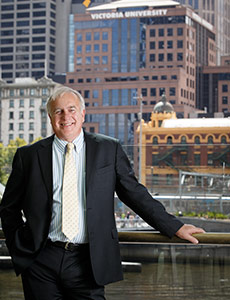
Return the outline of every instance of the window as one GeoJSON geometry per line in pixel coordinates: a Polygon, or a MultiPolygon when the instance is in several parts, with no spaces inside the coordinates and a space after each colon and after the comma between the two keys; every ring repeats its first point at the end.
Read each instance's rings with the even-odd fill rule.
{"type": "Polygon", "coordinates": [[[99,93],[98,90],[93,90],[93,98],[97,99],[99,97],[99,93]]]}
{"type": "MultiPolygon", "coordinates": [[[[29,103],[30,107],[34,107],[34,99],[30,99],[30,105],[29,103]]],[[[32,92],[32,88],[31,91],[32,92]]],[[[32,93],[30,94],[32,95],[32,93]]]]}
{"type": "Polygon", "coordinates": [[[30,119],[34,119],[34,111],[30,111],[29,113],[29,117],[30,119]]]}
{"type": "Polygon", "coordinates": [[[10,132],[12,130],[14,130],[14,123],[9,123],[9,128],[10,132]]]}
{"type": "Polygon", "coordinates": [[[103,65],[108,64],[108,56],[102,56],[102,63],[103,65]]]}
{"type": "Polygon", "coordinates": [[[107,52],[108,50],[108,44],[102,44],[102,52],[107,52]]]}
{"type": "Polygon", "coordinates": [[[183,61],[183,53],[177,53],[177,61],[183,61]]]}
{"type": "Polygon", "coordinates": [[[158,143],[158,137],[154,136],[153,139],[153,145],[157,145],[158,143]]]}
{"type": "Polygon", "coordinates": [[[161,62],[164,61],[164,54],[162,53],[161,52],[158,56],[158,60],[161,62]]]}
{"type": "Polygon", "coordinates": [[[83,46],[79,45],[77,47],[77,54],[83,53],[82,52],[82,47],[83,46]]]}
{"type": "Polygon", "coordinates": [[[102,32],[102,40],[108,40],[108,32],[102,32]]]}
{"type": "Polygon", "coordinates": [[[195,144],[198,144],[196,145],[200,144],[200,138],[201,137],[197,136],[195,138],[195,144]]]}
{"type": "Polygon", "coordinates": [[[170,93],[169,92],[170,96],[175,96],[176,94],[176,88],[174,87],[170,87],[169,91],[170,93]]]}
{"type": "Polygon", "coordinates": [[[77,65],[81,65],[82,63],[82,57],[77,57],[76,59],[76,63],[77,65]]]}
{"type": "Polygon", "coordinates": [[[22,131],[24,130],[24,123],[19,123],[19,130],[22,131]]]}
{"type": "Polygon", "coordinates": [[[156,97],[156,88],[151,88],[150,91],[150,96],[154,97],[155,95],[156,97]]]}
{"type": "Polygon", "coordinates": [[[187,142],[186,136],[182,136],[181,139],[181,144],[186,144],[187,142]]]}
{"type": "Polygon", "coordinates": [[[85,61],[86,65],[90,65],[91,63],[91,57],[90,56],[86,56],[85,61]]]}
{"type": "Polygon", "coordinates": [[[155,62],[155,54],[150,54],[149,59],[150,57],[150,62],[155,62]]]}
{"type": "Polygon", "coordinates": [[[159,88],[159,95],[162,96],[165,92],[165,88],[159,88]]]}
{"type": "Polygon", "coordinates": [[[86,53],[90,53],[91,51],[91,45],[86,45],[86,53]]]}
{"type": "Polygon", "coordinates": [[[173,61],[173,53],[167,53],[167,61],[173,61]]]}
{"type": "Polygon", "coordinates": [[[23,111],[19,111],[19,119],[24,119],[24,112],[23,111]]]}
{"type": "Polygon", "coordinates": [[[90,91],[89,90],[85,90],[84,93],[84,98],[90,98],[90,91]]]}
{"type": "Polygon", "coordinates": [[[143,97],[146,97],[147,95],[147,88],[142,88],[141,91],[143,97]]]}
{"type": "Polygon", "coordinates": [[[177,43],[177,48],[183,48],[183,40],[178,40],[177,43]]]}
{"type": "Polygon", "coordinates": [[[164,41],[159,41],[158,46],[159,49],[164,49],[164,41]]]}
{"type": "Polygon", "coordinates": [[[150,37],[155,37],[156,32],[155,29],[150,29],[150,37]]]}
{"type": "Polygon", "coordinates": [[[227,144],[227,141],[226,136],[221,136],[221,144],[227,144]]]}
{"type": "Polygon", "coordinates": [[[14,100],[12,99],[10,99],[9,103],[9,107],[12,108],[14,108],[14,100]]]}
{"type": "Polygon", "coordinates": [[[173,41],[172,40],[168,40],[167,43],[167,47],[168,49],[172,49],[173,47],[173,41]]]}
{"type": "Polygon", "coordinates": [[[29,124],[29,130],[34,130],[34,124],[35,123],[31,122],[29,124]]]}
{"type": "Polygon", "coordinates": [[[91,32],[86,32],[86,36],[85,34],[86,41],[90,41],[91,39],[91,32]]]}
{"type": "Polygon", "coordinates": [[[100,32],[94,32],[94,40],[99,40],[100,38],[100,32]]]}
{"type": "Polygon", "coordinates": [[[99,52],[100,50],[99,44],[94,44],[94,52],[99,52]]]}
{"type": "Polygon", "coordinates": [[[150,42],[150,49],[155,49],[155,42],[150,42]]]}
{"type": "Polygon", "coordinates": [[[167,138],[167,144],[173,144],[172,137],[170,136],[168,137],[167,138]]]}
{"type": "Polygon", "coordinates": [[[94,63],[95,65],[99,64],[100,58],[99,60],[99,56],[94,56],[94,63]]]}
{"type": "Polygon", "coordinates": [[[223,86],[222,84],[222,92],[228,92],[228,85],[224,84],[223,86]]]}
{"type": "Polygon", "coordinates": [[[178,36],[182,36],[183,34],[183,28],[177,28],[177,34],[178,36]]]}
{"type": "Polygon", "coordinates": [[[9,112],[9,119],[14,119],[14,112],[9,112]]]}
{"type": "Polygon", "coordinates": [[[226,105],[227,103],[228,105],[228,97],[227,96],[223,96],[222,99],[222,104],[226,105]]]}
{"type": "Polygon", "coordinates": [[[208,136],[208,144],[213,144],[213,137],[212,136],[208,136]]]}
{"type": "Polygon", "coordinates": [[[164,28],[159,28],[158,31],[158,36],[162,37],[163,35],[164,37],[164,28]]]}
{"type": "Polygon", "coordinates": [[[167,28],[167,36],[173,36],[173,28],[167,28]]]}
{"type": "Polygon", "coordinates": [[[29,143],[32,143],[34,139],[34,135],[33,134],[29,134],[29,143]]]}
{"type": "Polygon", "coordinates": [[[19,107],[24,107],[24,99],[20,99],[19,103],[19,107]]]}
{"type": "Polygon", "coordinates": [[[77,33],[77,41],[82,41],[82,34],[81,33],[77,33]]]}

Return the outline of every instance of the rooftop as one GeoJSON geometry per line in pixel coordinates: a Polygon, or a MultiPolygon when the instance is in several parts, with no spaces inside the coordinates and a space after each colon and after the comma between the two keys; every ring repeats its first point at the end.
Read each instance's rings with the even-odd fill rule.
{"type": "Polygon", "coordinates": [[[87,11],[105,10],[109,10],[121,8],[126,8],[145,7],[154,7],[152,8],[167,7],[171,6],[173,7],[179,5],[180,5],[180,3],[175,1],[169,0],[146,0],[142,1],[138,0],[118,0],[120,1],[115,1],[113,2],[95,6],[87,9],[87,11]]]}
{"type": "Polygon", "coordinates": [[[193,128],[212,127],[229,127],[230,129],[230,118],[210,118],[194,119],[190,118],[192,119],[170,119],[164,120],[162,124],[162,128],[193,128]]]}

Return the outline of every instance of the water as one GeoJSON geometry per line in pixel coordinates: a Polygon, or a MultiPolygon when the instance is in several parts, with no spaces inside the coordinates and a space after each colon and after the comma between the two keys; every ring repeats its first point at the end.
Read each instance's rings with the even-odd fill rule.
{"type": "MultiPolygon", "coordinates": [[[[194,264],[186,263],[184,264],[159,262],[155,263],[142,264],[142,273],[124,273],[124,281],[106,286],[106,294],[107,300],[164,300],[215,300],[230,300],[230,265],[224,265],[223,263],[215,264],[211,263],[207,264],[194,264]]],[[[24,300],[20,278],[17,278],[12,270],[0,270],[0,300],[24,300]]]]}

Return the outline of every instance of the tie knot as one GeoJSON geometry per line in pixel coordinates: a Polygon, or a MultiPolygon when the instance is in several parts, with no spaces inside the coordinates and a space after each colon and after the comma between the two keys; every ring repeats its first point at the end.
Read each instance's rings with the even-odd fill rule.
{"type": "Polygon", "coordinates": [[[67,146],[67,152],[70,153],[74,148],[74,144],[72,143],[68,143],[67,146]]]}

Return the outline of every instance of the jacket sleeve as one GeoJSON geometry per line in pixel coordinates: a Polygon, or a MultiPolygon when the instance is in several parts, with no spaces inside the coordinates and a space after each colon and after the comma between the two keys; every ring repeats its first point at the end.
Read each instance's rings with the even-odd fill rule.
{"type": "Polygon", "coordinates": [[[0,215],[2,223],[2,228],[6,239],[6,243],[9,248],[14,237],[15,231],[24,224],[22,216],[21,206],[25,189],[25,185],[23,173],[23,166],[20,154],[19,149],[18,149],[14,157],[12,167],[12,171],[8,180],[2,200],[0,206],[0,215]]]}
{"type": "Polygon", "coordinates": [[[162,233],[170,237],[172,237],[180,228],[184,224],[174,216],[166,212],[165,208],[160,202],[153,198],[144,186],[138,182],[136,178],[127,156],[119,143],[117,144],[116,161],[116,171],[117,175],[116,186],[116,191],[119,198],[124,203],[134,211],[141,217],[151,226],[158,230],[162,233]]]}

